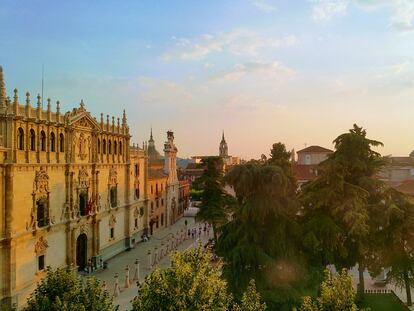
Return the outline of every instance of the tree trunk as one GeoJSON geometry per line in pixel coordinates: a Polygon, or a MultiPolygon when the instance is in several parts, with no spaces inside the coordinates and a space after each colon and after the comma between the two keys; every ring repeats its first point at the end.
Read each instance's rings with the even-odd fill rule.
{"type": "Polygon", "coordinates": [[[212,224],[214,239],[215,244],[217,244],[217,235],[215,222],[212,223],[212,224]]]}
{"type": "Polygon", "coordinates": [[[407,300],[407,306],[411,306],[412,304],[411,292],[410,283],[408,272],[406,269],[405,269],[403,273],[405,286],[406,290],[407,300]]]}
{"type": "Polygon", "coordinates": [[[359,280],[358,289],[358,293],[362,299],[362,296],[363,298],[365,292],[364,275],[363,276],[364,270],[364,265],[362,263],[358,263],[359,280]]]}

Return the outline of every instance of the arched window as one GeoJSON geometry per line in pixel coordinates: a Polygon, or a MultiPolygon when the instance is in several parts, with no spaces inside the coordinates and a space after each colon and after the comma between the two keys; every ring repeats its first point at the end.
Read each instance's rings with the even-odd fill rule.
{"type": "Polygon", "coordinates": [[[40,200],[36,202],[37,226],[39,227],[43,227],[48,225],[47,205],[47,202],[43,200],[40,200]]]}
{"type": "Polygon", "coordinates": [[[64,135],[61,133],[60,132],[59,139],[59,150],[60,152],[64,152],[65,148],[64,147],[64,135]]]}
{"type": "Polygon", "coordinates": [[[30,149],[31,151],[35,151],[36,149],[36,137],[35,132],[32,128],[30,131],[30,149]]]}
{"type": "Polygon", "coordinates": [[[101,144],[100,139],[98,139],[97,144],[97,152],[98,154],[102,151],[100,150],[101,148],[101,144]]]}
{"type": "Polygon", "coordinates": [[[41,151],[46,151],[46,135],[44,131],[42,130],[40,134],[40,147],[41,151]]]}
{"type": "Polygon", "coordinates": [[[111,140],[109,140],[108,143],[108,154],[111,154],[112,153],[112,149],[111,140]]]}
{"type": "Polygon", "coordinates": [[[24,130],[20,127],[18,128],[17,137],[17,148],[20,150],[24,150],[24,130]]]}
{"type": "Polygon", "coordinates": [[[80,216],[84,216],[88,214],[89,213],[88,206],[88,196],[87,192],[81,192],[79,196],[79,206],[80,216]]]}
{"type": "Polygon", "coordinates": [[[118,142],[114,141],[114,153],[116,156],[117,152],[117,143],[118,142]]]}
{"type": "Polygon", "coordinates": [[[110,188],[110,201],[111,207],[116,207],[117,205],[117,188],[118,187],[114,186],[110,188]]]}
{"type": "Polygon", "coordinates": [[[102,152],[103,150],[103,154],[106,154],[106,141],[104,138],[102,144],[102,150],[103,148],[102,152]]]}
{"type": "Polygon", "coordinates": [[[122,142],[119,142],[119,154],[122,155],[122,142]]]}
{"type": "Polygon", "coordinates": [[[56,146],[56,141],[54,132],[51,132],[50,135],[50,150],[51,152],[55,152],[56,151],[55,144],[56,146]]]}

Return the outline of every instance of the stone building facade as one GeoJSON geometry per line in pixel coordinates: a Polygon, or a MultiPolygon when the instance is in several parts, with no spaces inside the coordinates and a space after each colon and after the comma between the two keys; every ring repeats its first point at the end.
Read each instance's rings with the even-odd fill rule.
{"type": "MultiPolygon", "coordinates": [[[[148,229],[149,220],[148,203],[148,172],[149,162],[146,144],[141,148],[129,145],[131,137],[125,111],[120,119],[101,115],[99,121],[88,112],[83,102],[71,111],[61,114],[59,101],[56,105],[56,110],[52,112],[51,101],[47,99],[47,107],[43,110],[40,96],[36,97],[38,102],[32,106],[30,94],[26,93],[24,104],[15,89],[12,101],[6,95],[3,72],[0,66],[0,303],[24,305],[28,296],[33,290],[37,281],[44,276],[46,266],[58,267],[75,265],[81,270],[89,263],[98,266],[105,260],[133,246],[148,229]]],[[[171,169],[166,172],[166,205],[172,208],[168,198],[174,197],[175,193],[169,194],[170,185],[175,186],[172,157],[166,158],[171,169]]]]}

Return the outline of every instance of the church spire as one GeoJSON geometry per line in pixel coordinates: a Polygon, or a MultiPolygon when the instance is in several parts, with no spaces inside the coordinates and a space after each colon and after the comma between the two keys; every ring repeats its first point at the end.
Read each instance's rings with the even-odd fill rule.
{"type": "Polygon", "coordinates": [[[153,142],[154,141],[153,138],[152,126],[151,125],[150,134],[150,140],[149,141],[153,142]]]}
{"type": "Polygon", "coordinates": [[[226,140],[225,142],[224,129],[222,132],[222,139],[220,143],[219,150],[219,156],[222,157],[228,157],[228,148],[226,140]]]}

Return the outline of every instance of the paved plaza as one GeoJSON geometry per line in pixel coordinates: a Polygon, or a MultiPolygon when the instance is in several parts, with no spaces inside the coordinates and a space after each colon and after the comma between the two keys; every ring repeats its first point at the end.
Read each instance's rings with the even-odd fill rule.
{"type": "MultiPolygon", "coordinates": [[[[137,294],[137,287],[135,278],[136,276],[136,260],[139,260],[139,281],[142,282],[146,276],[156,267],[168,267],[170,264],[170,259],[167,253],[167,244],[169,245],[168,251],[173,247],[177,250],[182,251],[188,248],[197,246],[198,240],[195,238],[188,238],[187,229],[197,228],[197,233],[200,226],[205,226],[195,222],[194,214],[191,210],[184,215],[187,215],[170,227],[161,229],[153,234],[148,242],[140,242],[133,248],[118,255],[107,261],[108,265],[107,269],[97,271],[87,276],[94,276],[105,282],[106,287],[110,294],[114,296],[114,303],[119,305],[121,310],[131,310],[131,301],[137,294]],[[118,274],[119,292],[115,289],[116,279],[115,274],[118,274]],[[129,268],[129,288],[127,283],[126,276],[128,274],[126,268],[128,264],[129,268]],[[149,260],[149,250],[151,253],[151,266],[149,260]],[[187,220],[187,226],[184,225],[187,220]]],[[[200,240],[205,243],[214,236],[211,230],[209,235],[202,230],[200,240]]]]}

